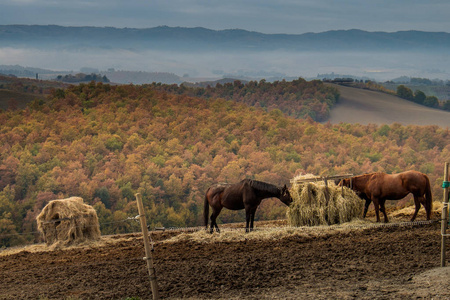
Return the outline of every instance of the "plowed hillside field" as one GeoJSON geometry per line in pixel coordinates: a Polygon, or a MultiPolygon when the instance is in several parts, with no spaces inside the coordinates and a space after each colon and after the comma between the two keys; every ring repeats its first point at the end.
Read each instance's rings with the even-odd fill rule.
{"type": "MultiPolygon", "coordinates": [[[[449,267],[440,268],[440,224],[436,222],[431,224],[381,227],[367,226],[342,230],[316,229],[287,230],[284,234],[276,234],[257,222],[255,232],[244,234],[242,228],[227,231],[224,226],[221,233],[208,234],[204,230],[195,233],[165,232],[151,232],[154,243],[154,258],[160,295],[164,299],[399,299],[450,299],[449,267]]],[[[142,236],[137,234],[103,237],[101,241],[94,244],[49,251],[42,244],[0,253],[0,299],[124,299],[128,297],[152,298],[151,288],[146,264],[142,236]]],[[[270,225],[279,226],[281,222],[270,225]]],[[[372,219],[368,224],[374,224],[372,219]]]]}
{"type": "Polygon", "coordinates": [[[358,123],[363,125],[372,124],[386,124],[399,123],[403,125],[437,125],[444,128],[450,127],[450,112],[431,108],[413,103],[395,96],[380,92],[338,85],[332,85],[338,88],[341,94],[340,101],[331,111],[329,120],[331,124],[346,123],[358,123]]]}

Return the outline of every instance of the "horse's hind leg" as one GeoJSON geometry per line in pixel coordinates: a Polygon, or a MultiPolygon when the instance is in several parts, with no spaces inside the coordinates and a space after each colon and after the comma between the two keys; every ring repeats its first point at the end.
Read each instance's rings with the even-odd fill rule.
{"type": "Polygon", "coordinates": [[[210,219],[211,219],[210,231],[211,235],[214,231],[214,229],[216,226],[218,231],[218,225],[217,227],[216,220],[217,216],[214,216],[214,213],[212,214],[210,219]]]}
{"type": "Polygon", "coordinates": [[[411,219],[411,222],[414,221],[417,216],[418,212],[420,209],[420,201],[419,197],[414,195],[415,212],[414,213],[411,219]]]}
{"type": "Polygon", "coordinates": [[[426,200],[427,200],[424,196],[420,196],[419,199],[419,201],[423,206],[426,212],[427,221],[428,220],[432,219],[431,218],[431,208],[429,204],[428,205],[426,200]]]}
{"type": "Polygon", "coordinates": [[[431,220],[432,206],[432,205],[429,201],[428,205],[427,202],[424,202],[424,208],[425,206],[427,220],[431,220]]]}
{"type": "Polygon", "coordinates": [[[376,199],[372,199],[374,205],[376,216],[376,222],[380,222],[379,209],[379,203],[378,199],[374,198],[376,199]]]}
{"type": "Polygon", "coordinates": [[[216,232],[220,233],[220,230],[216,222],[215,223],[216,232]]]}
{"type": "Polygon", "coordinates": [[[415,212],[414,213],[411,219],[411,221],[412,223],[415,219],[417,215],[419,210],[420,210],[420,200],[418,196],[414,195],[415,212]]]}
{"type": "Polygon", "coordinates": [[[221,211],[221,207],[220,209],[213,209],[213,211],[210,218],[211,220],[210,234],[211,233],[213,233],[215,227],[217,232],[220,232],[219,228],[216,222],[216,220],[221,211]]]}

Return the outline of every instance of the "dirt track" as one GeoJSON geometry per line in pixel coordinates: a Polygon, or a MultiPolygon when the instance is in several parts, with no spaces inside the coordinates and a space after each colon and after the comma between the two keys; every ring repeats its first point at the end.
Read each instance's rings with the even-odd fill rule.
{"type": "MultiPolygon", "coordinates": [[[[252,299],[412,299],[450,299],[449,268],[438,268],[440,261],[440,225],[436,224],[412,227],[394,227],[361,229],[325,235],[318,237],[292,236],[277,240],[251,240],[236,242],[201,243],[190,241],[167,243],[156,242],[154,254],[161,298],[252,299]]],[[[103,247],[78,248],[34,253],[25,251],[0,257],[0,299],[63,299],[69,297],[73,299],[121,299],[134,296],[144,299],[152,298],[146,265],[142,258],[144,254],[142,240],[136,236],[131,236],[126,240],[122,239],[103,247]]],[[[169,233],[152,234],[154,240],[162,240],[171,237],[169,233]]]]}
{"type": "Polygon", "coordinates": [[[363,125],[372,124],[386,124],[399,123],[403,125],[437,125],[444,128],[450,127],[450,112],[439,110],[416,104],[412,102],[387,94],[379,92],[337,85],[332,85],[338,88],[341,94],[340,101],[330,112],[330,123],[337,124],[342,122],[347,123],[358,123],[363,125]]]}

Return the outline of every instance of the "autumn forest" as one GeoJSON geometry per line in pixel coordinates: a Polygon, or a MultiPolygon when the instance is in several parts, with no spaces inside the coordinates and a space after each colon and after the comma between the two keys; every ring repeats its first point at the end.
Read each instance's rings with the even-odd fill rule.
{"type": "MultiPolygon", "coordinates": [[[[442,172],[444,161],[450,157],[450,129],[434,126],[370,125],[317,123],[327,119],[330,110],[339,99],[339,91],[319,81],[306,81],[300,78],[291,82],[250,82],[245,84],[238,82],[201,89],[157,84],[147,85],[112,85],[94,82],[52,90],[46,101],[38,99],[28,104],[26,109],[0,110],[0,247],[39,241],[35,219],[48,201],[78,195],[97,210],[102,234],[134,232],[139,226],[126,218],[137,216],[135,193],[141,193],[150,226],[202,226],[203,197],[207,187],[218,182],[236,182],[241,179],[251,178],[279,185],[286,184],[297,174],[333,175],[348,173],[359,174],[378,171],[393,173],[412,169],[426,173],[430,178],[434,197],[441,197],[442,172]]],[[[285,218],[286,207],[277,200],[265,200],[256,213],[257,220],[285,218]]],[[[221,222],[243,222],[243,213],[223,210],[219,218],[221,222]]]]}

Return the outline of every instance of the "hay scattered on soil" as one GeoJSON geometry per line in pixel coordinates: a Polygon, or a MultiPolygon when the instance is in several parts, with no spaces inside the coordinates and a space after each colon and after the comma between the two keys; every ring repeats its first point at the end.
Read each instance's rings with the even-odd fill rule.
{"type": "Polygon", "coordinates": [[[255,240],[278,240],[293,236],[305,238],[313,238],[333,234],[340,232],[348,232],[354,230],[363,230],[372,226],[380,226],[383,224],[374,224],[369,221],[359,219],[355,219],[344,224],[334,225],[323,225],[312,227],[307,226],[299,227],[283,226],[285,227],[264,227],[266,228],[259,227],[250,233],[246,233],[244,228],[222,228],[220,233],[215,232],[212,234],[205,230],[201,230],[191,233],[182,233],[164,241],[161,243],[191,242],[202,243],[231,242],[243,242],[255,240]]]}
{"type": "Polygon", "coordinates": [[[298,180],[311,178],[313,175],[301,175],[294,178],[294,182],[290,191],[293,201],[287,212],[288,224],[292,226],[310,226],[325,225],[340,224],[362,217],[364,203],[350,188],[336,186],[333,181],[328,181],[328,188],[323,181],[299,183],[298,180]]]}
{"type": "MultiPolygon", "coordinates": [[[[99,240],[85,240],[84,242],[76,243],[67,246],[63,248],[63,250],[80,249],[95,249],[107,247],[118,243],[127,242],[131,243],[134,239],[142,239],[142,234],[139,233],[135,234],[114,235],[110,236],[101,236],[99,240]]],[[[0,257],[5,256],[16,254],[22,252],[38,253],[39,252],[49,252],[62,249],[55,244],[48,246],[44,243],[30,245],[18,246],[2,249],[0,249],[0,257]]]]}
{"type": "MultiPolygon", "coordinates": [[[[415,205],[412,205],[399,210],[397,210],[391,213],[391,216],[395,218],[411,218],[414,213],[415,209],[415,205]]],[[[431,218],[433,218],[441,215],[443,207],[443,203],[439,201],[433,201],[431,218]]],[[[418,213],[417,217],[421,217],[426,215],[426,211],[422,205],[418,213]]]]}
{"type": "Polygon", "coordinates": [[[321,232],[303,232],[292,227],[288,227],[284,228],[280,228],[257,230],[246,234],[244,229],[231,229],[233,230],[221,229],[220,233],[216,233],[211,234],[204,230],[192,233],[182,233],[163,242],[168,243],[187,242],[187,241],[199,243],[236,242],[242,242],[258,240],[276,240],[294,235],[301,235],[306,237],[311,236],[318,236],[321,232]]]}
{"type": "Polygon", "coordinates": [[[37,217],[38,230],[43,233],[47,246],[51,245],[55,248],[62,246],[66,246],[85,242],[98,240],[101,236],[98,219],[95,209],[91,206],[83,203],[83,199],[79,197],[72,197],[70,198],[50,201],[37,217]]]}

